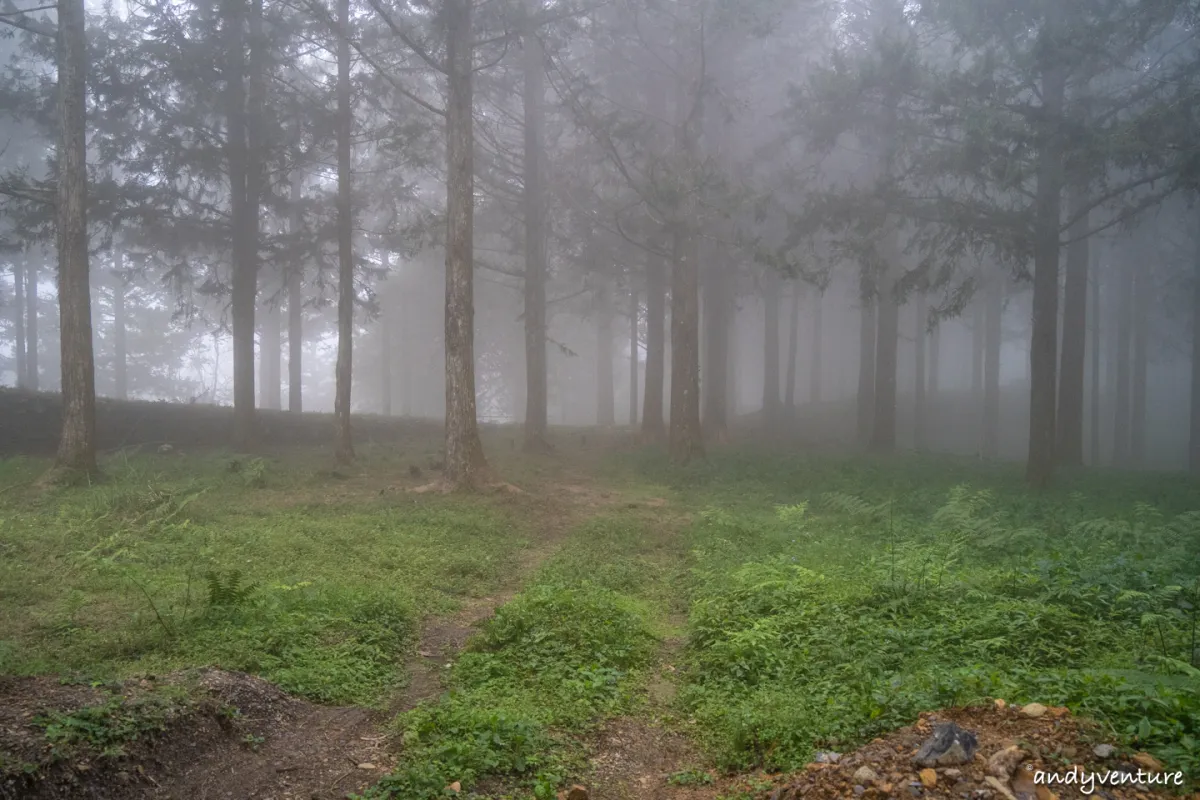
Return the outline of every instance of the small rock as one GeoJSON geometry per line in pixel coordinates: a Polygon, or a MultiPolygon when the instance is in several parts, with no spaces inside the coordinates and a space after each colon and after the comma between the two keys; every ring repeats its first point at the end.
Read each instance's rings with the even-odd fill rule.
{"type": "Polygon", "coordinates": [[[974,755],[978,746],[977,738],[973,732],[962,729],[952,722],[937,725],[932,735],[926,739],[915,756],[916,763],[922,767],[953,766],[968,763],[974,755]]]}
{"type": "Polygon", "coordinates": [[[1093,753],[1097,758],[1104,759],[1110,758],[1115,754],[1116,749],[1113,745],[1105,743],[1097,745],[1093,748],[1093,753]]]}
{"type": "Polygon", "coordinates": [[[860,784],[856,784],[853,788],[853,792],[855,796],[860,796],[864,794],[866,790],[865,786],[860,784]]]}
{"type": "Polygon", "coordinates": [[[372,763],[367,762],[357,764],[357,768],[364,770],[372,770],[376,769],[376,765],[372,763]]]}
{"type": "Polygon", "coordinates": [[[1164,767],[1160,761],[1148,753],[1144,752],[1139,752],[1133,758],[1134,764],[1150,772],[1157,773],[1163,771],[1164,767]]]}
{"type": "Polygon", "coordinates": [[[933,789],[937,784],[938,780],[938,776],[935,770],[931,768],[924,768],[919,773],[919,778],[923,786],[927,789],[933,789]]]}
{"type": "Polygon", "coordinates": [[[814,760],[817,763],[821,763],[836,764],[841,759],[842,754],[830,751],[821,751],[816,754],[814,760]]]}
{"type": "Polygon", "coordinates": [[[580,785],[574,785],[568,792],[566,800],[589,800],[589,794],[587,789],[580,785]]]}
{"type": "Polygon", "coordinates": [[[956,768],[948,768],[943,770],[943,774],[947,779],[956,780],[962,777],[963,774],[961,770],[956,768]]]}
{"type": "Polygon", "coordinates": [[[873,783],[879,779],[878,775],[871,767],[864,765],[858,768],[853,775],[853,779],[856,783],[865,785],[873,783]]]}
{"type": "Polygon", "coordinates": [[[1039,718],[1045,715],[1048,709],[1045,705],[1038,703],[1031,703],[1021,707],[1021,713],[1028,717],[1035,718],[1039,718]]]}
{"type": "Polygon", "coordinates": [[[461,790],[461,781],[453,781],[448,787],[452,791],[458,794],[461,790]]]}
{"type": "Polygon", "coordinates": [[[1011,746],[998,751],[989,758],[986,770],[988,774],[1006,781],[1010,778],[1017,767],[1026,755],[1021,748],[1016,746],[1011,746]]]}
{"type": "Polygon", "coordinates": [[[1005,700],[998,698],[994,700],[994,705],[997,710],[1002,711],[1008,706],[1005,700]]]}

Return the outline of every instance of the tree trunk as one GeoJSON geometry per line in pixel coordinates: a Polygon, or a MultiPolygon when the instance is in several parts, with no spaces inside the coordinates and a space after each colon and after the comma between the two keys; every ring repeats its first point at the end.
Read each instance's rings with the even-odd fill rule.
{"type": "Polygon", "coordinates": [[[1131,396],[1130,457],[1132,467],[1145,467],[1146,456],[1148,337],[1149,333],[1148,318],[1151,291],[1149,276],[1144,265],[1135,269],[1133,297],[1132,361],[1131,396]]]}
{"type": "Polygon", "coordinates": [[[611,288],[607,278],[602,278],[601,283],[596,292],[596,334],[597,340],[596,363],[597,419],[598,426],[605,427],[615,425],[614,371],[613,366],[613,322],[611,288]]]}
{"type": "Polygon", "coordinates": [[[929,334],[928,381],[927,401],[932,405],[936,404],[940,388],[940,321],[935,320],[929,334]]]}
{"type": "Polygon", "coordinates": [[[1102,331],[1100,320],[1100,279],[1098,255],[1093,247],[1090,252],[1090,265],[1089,276],[1090,280],[1091,308],[1089,316],[1091,322],[1090,355],[1091,370],[1090,383],[1091,400],[1090,405],[1090,464],[1095,467],[1101,464],[1100,424],[1101,416],[1101,357],[1102,331]]]}
{"type": "Polygon", "coordinates": [[[998,456],[1000,432],[1000,367],[1004,294],[1005,287],[1002,275],[992,274],[986,287],[984,372],[984,402],[983,406],[984,430],[982,453],[985,457],[993,459],[998,456]]]}
{"type": "Polygon", "coordinates": [[[763,394],[763,424],[768,436],[778,431],[780,416],[780,300],[781,281],[779,274],[769,267],[765,274],[762,297],[764,305],[764,351],[763,394]]]}
{"type": "Polygon", "coordinates": [[[353,351],[354,279],[351,137],[353,118],[350,91],[350,21],[349,0],[338,0],[339,32],[337,50],[338,73],[337,82],[337,129],[336,133],[337,185],[338,297],[337,311],[338,341],[335,374],[335,461],[343,464],[351,462],[355,457],[351,426],[352,366],[353,351]]]}
{"type": "Polygon", "coordinates": [[[918,451],[926,450],[925,441],[926,426],[925,409],[926,377],[926,346],[928,318],[926,293],[918,289],[916,297],[914,341],[915,364],[914,369],[914,448],[918,451]]]}
{"type": "Polygon", "coordinates": [[[474,328],[473,283],[473,203],[474,199],[472,74],[473,70],[472,24],[472,0],[446,0],[448,91],[446,120],[447,164],[447,230],[445,308],[445,478],[450,488],[471,488],[480,481],[487,467],[477,425],[473,338],[474,328]]]}
{"type": "Polygon", "coordinates": [[[25,298],[27,319],[26,328],[26,363],[27,375],[26,386],[33,391],[38,391],[40,387],[39,348],[39,312],[38,305],[39,260],[35,258],[26,258],[26,269],[25,298]]]}
{"type": "MultiPolygon", "coordinates": [[[[392,316],[394,312],[390,297],[382,296],[380,304],[379,329],[380,349],[379,361],[381,389],[380,402],[380,413],[384,416],[392,416],[393,375],[392,366],[395,353],[393,347],[392,316]]],[[[382,271],[386,275],[390,274],[389,251],[385,248],[380,250],[382,271]]]]}
{"type": "MultiPolygon", "coordinates": [[[[302,280],[303,270],[301,264],[290,264],[287,273],[288,307],[288,356],[289,412],[300,413],[302,409],[302,346],[303,342],[302,293],[302,280]]],[[[289,232],[298,236],[302,226],[301,214],[299,206],[302,190],[301,175],[297,170],[291,174],[290,195],[292,209],[289,221],[289,232]]]]}
{"type": "Polygon", "coordinates": [[[124,256],[120,240],[114,236],[112,255],[112,291],[114,359],[114,396],[121,400],[127,399],[128,393],[127,370],[127,343],[126,294],[128,286],[123,266],[124,256]]]}
{"type": "Polygon", "coordinates": [[[704,330],[706,338],[705,359],[702,386],[704,392],[703,423],[705,434],[712,442],[725,443],[729,440],[728,369],[730,358],[729,340],[732,306],[730,276],[724,250],[713,250],[708,266],[705,293],[705,311],[704,330]]]}
{"type": "Polygon", "coordinates": [[[543,143],[544,53],[533,22],[533,12],[538,6],[530,2],[524,41],[524,186],[525,246],[524,321],[526,376],[526,402],[524,436],[524,449],[529,452],[544,452],[549,450],[547,409],[546,250],[546,222],[545,193],[542,177],[544,153],[543,143]]]}
{"type": "Polygon", "coordinates": [[[26,361],[27,346],[25,333],[24,266],[24,255],[14,257],[13,265],[14,283],[14,303],[15,363],[17,388],[27,388],[28,376],[26,361]]]}
{"type": "Polygon", "coordinates": [[[1059,18],[1063,10],[1051,1],[1047,6],[1044,53],[1041,93],[1042,104],[1038,134],[1037,183],[1034,210],[1033,252],[1034,266],[1030,355],[1030,421],[1026,481],[1035,488],[1046,488],[1054,477],[1056,435],[1057,340],[1061,201],[1063,179],[1062,136],[1061,123],[1063,111],[1066,79],[1065,70],[1056,54],[1060,44],[1056,40],[1062,28],[1059,18]]]}
{"type": "Polygon", "coordinates": [[[631,276],[630,301],[630,364],[629,368],[630,380],[629,411],[629,423],[631,427],[636,426],[638,421],[639,379],[639,352],[638,331],[639,313],[640,309],[637,288],[633,286],[631,276]]]}
{"type": "Polygon", "coordinates": [[[1195,251],[1193,255],[1193,283],[1191,323],[1191,386],[1190,411],[1189,470],[1194,475],[1200,475],[1200,226],[1193,233],[1195,251]]]}
{"type": "Polygon", "coordinates": [[[1133,318],[1134,266],[1129,262],[1128,253],[1121,252],[1122,262],[1119,267],[1121,282],[1114,299],[1118,303],[1115,364],[1116,385],[1115,410],[1113,424],[1113,462],[1115,466],[1127,469],[1130,465],[1131,441],[1130,431],[1131,419],[1131,372],[1130,355],[1133,318]]]}
{"type": "Polygon", "coordinates": [[[986,300],[981,296],[982,286],[980,286],[972,300],[972,318],[971,405],[972,422],[981,424],[984,401],[984,363],[986,331],[986,300]]]}
{"type": "MultiPolygon", "coordinates": [[[[1058,390],[1058,403],[1056,421],[1058,463],[1064,466],[1081,466],[1083,462],[1083,434],[1084,380],[1086,353],[1087,323],[1088,241],[1085,237],[1089,228],[1087,214],[1070,228],[1068,236],[1072,241],[1067,245],[1062,320],[1062,338],[1058,390]]],[[[1068,193],[1068,214],[1075,216],[1086,202],[1083,189],[1073,186],[1068,193]]]]}
{"type": "Polygon", "coordinates": [[[645,382],[641,431],[643,440],[649,443],[661,442],[665,437],[665,425],[663,409],[665,370],[666,262],[655,254],[648,254],[647,266],[646,351],[645,382]]]}
{"type": "Polygon", "coordinates": [[[857,436],[860,443],[865,446],[871,441],[875,406],[876,342],[876,303],[874,279],[868,267],[864,266],[860,272],[859,369],[857,391],[857,436]]]}
{"type": "Polygon", "coordinates": [[[94,364],[88,258],[86,140],[86,77],[87,53],[84,0],[59,0],[57,7],[57,66],[58,164],[56,214],[56,238],[58,258],[58,301],[60,314],[62,429],[55,467],[57,472],[90,473],[96,471],[94,364]]]}
{"type": "MultiPolygon", "coordinates": [[[[870,442],[873,452],[894,453],[896,442],[896,406],[897,350],[899,334],[899,309],[895,294],[895,281],[886,275],[878,297],[877,309],[876,368],[874,386],[875,401],[873,422],[870,442]]],[[[894,257],[894,253],[888,252],[888,258],[894,257]]]]}
{"type": "Polygon", "coordinates": [[[798,279],[792,281],[791,301],[789,315],[788,347],[785,386],[785,397],[784,404],[787,420],[790,424],[795,419],[795,396],[797,373],[798,330],[800,313],[801,287],[800,283],[798,279]]]}
{"type": "Polygon", "coordinates": [[[281,357],[281,316],[277,298],[273,304],[264,306],[261,313],[259,344],[259,407],[267,409],[279,409],[281,405],[281,373],[280,369],[281,357]]]}
{"type": "Polygon", "coordinates": [[[813,324],[812,357],[809,390],[809,404],[821,403],[822,393],[822,313],[824,290],[812,292],[813,304],[813,324]]]}
{"type": "Polygon", "coordinates": [[[696,458],[704,458],[704,448],[700,416],[699,345],[699,308],[697,246],[696,236],[690,229],[689,215],[685,214],[685,221],[677,221],[672,249],[671,334],[671,403],[669,449],[673,462],[685,464],[696,458]]]}

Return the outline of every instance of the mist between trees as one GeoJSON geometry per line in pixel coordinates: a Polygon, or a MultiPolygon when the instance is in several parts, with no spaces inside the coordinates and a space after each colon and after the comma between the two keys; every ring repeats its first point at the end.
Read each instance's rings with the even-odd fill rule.
{"type": "Polygon", "coordinates": [[[1200,158],[1198,5],[1195,1],[895,0],[613,0],[609,2],[323,0],[24,4],[0,0],[0,115],[3,272],[0,374],[8,385],[64,392],[59,470],[95,469],[94,395],[234,406],[236,445],[254,447],[257,408],[336,411],[336,456],[353,459],[352,414],[368,413],[445,419],[447,483],[470,486],[487,471],[477,421],[522,422],[525,448],[547,450],[547,425],[629,425],[685,463],[733,435],[759,434],[798,448],[942,451],[1026,460],[1028,481],[1044,486],[1062,464],[1200,470],[1200,211],[1194,207],[1200,158]]]}

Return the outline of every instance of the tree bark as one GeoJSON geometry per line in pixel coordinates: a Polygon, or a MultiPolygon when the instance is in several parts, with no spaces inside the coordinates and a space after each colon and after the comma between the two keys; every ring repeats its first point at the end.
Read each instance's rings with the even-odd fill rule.
{"type": "Polygon", "coordinates": [[[1002,339],[1002,323],[1005,285],[1001,274],[992,274],[989,279],[986,288],[985,330],[984,377],[984,401],[983,408],[984,434],[982,452],[985,457],[994,459],[998,456],[1000,428],[1000,363],[1002,339]]]}
{"type": "Polygon", "coordinates": [[[664,260],[655,254],[648,254],[647,266],[646,351],[645,382],[641,431],[643,440],[648,443],[655,443],[664,441],[666,429],[663,410],[665,371],[666,264],[664,260]]]}
{"type": "Polygon", "coordinates": [[[699,305],[696,237],[688,221],[677,221],[672,246],[671,337],[671,406],[669,448],[672,460],[680,465],[705,456],[700,416],[699,343],[699,305]]]}
{"type": "Polygon", "coordinates": [[[725,443],[729,440],[728,371],[730,356],[729,340],[732,311],[732,301],[729,269],[723,250],[714,250],[706,271],[704,331],[706,342],[702,389],[704,393],[703,425],[706,438],[719,443],[725,443]]]}
{"type": "MultiPolygon", "coordinates": [[[[1064,466],[1081,466],[1083,462],[1083,421],[1087,323],[1088,241],[1085,237],[1089,227],[1087,214],[1071,228],[1067,235],[1072,241],[1067,245],[1062,320],[1062,331],[1056,424],[1057,436],[1057,461],[1064,466]]],[[[1086,201],[1082,188],[1072,187],[1068,193],[1068,214],[1073,215],[1081,210],[1086,201]]]]}
{"type": "Polygon", "coordinates": [[[784,395],[784,406],[787,420],[790,424],[795,418],[798,345],[798,332],[800,312],[801,288],[800,281],[797,279],[792,281],[791,300],[789,314],[788,347],[784,395]]]}
{"type": "MultiPolygon", "coordinates": [[[[873,451],[880,453],[894,453],[896,442],[896,408],[897,352],[899,333],[899,308],[895,293],[895,281],[890,275],[885,277],[879,293],[877,307],[876,368],[874,386],[875,405],[870,443],[873,451]]],[[[890,251],[887,256],[891,259],[895,255],[890,251]]],[[[895,266],[891,265],[890,270],[894,275],[895,266]]]]}
{"type": "Polygon", "coordinates": [[[926,345],[928,321],[927,298],[924,290],[918,290],[916,297],[914,341],[915,364],[914,369],[914,448],[918,451],[923,451],[927,448],[925,442],[926,428],[925,404],[926,384],[926,345]]]}
{"type": "Polygon", "coordinates": [[[524,186],[525,248],[524,321],[526,375],[526,401],[524,435],[524,449],[529,452],[545,452],[550,449],[547,436],[548,420],[546,301],[546,223],[545,192],[542,179],[544,152],[542,140],[544,123],[544,52],[533,21],[535,4],[529,3],[524,40],[524,186]]]}
{"type": "Polygon", "coordinates": [[[809,403],[814,404],[820,403],[822,398],[822,311],[824,295],[824,290],[812,292],[813,304],[813,324],[812,355],[809,391],[809,403]]]}
{"type": "Polygon", "coordinates": [[[24,254],[14,258],[13,264],[14,284],[14,300],[13,304],[14,314],[15,354],[16,379],[18,388],[27,388],[28,378],[26,359],[27,348],[25,332],[24,263],[24,254]]]}
{"type": "Polygon", "coordinates": [[[38,391],[40,387],[39,346],[39,308],[38,295],[39,267],[38,258],[26,258],[25,300],[27,320],[26,327],[26,367],[27,373],[26,386],[33,391],[38,391]]]}
{"type": "MultiPolygon", "coordinates": [[[[385,416],[392,416],[393,377],[392,364],[395,353],[393,346],[392,317],[394,311],[390,297],[381,297],[379,324],[380,351],[379,361],[381,389],[380,404],[380,413],[385,416]]],[[[382,271],[385,275],[390,274],[389,251],[384,248],[380,250],[382,271]]]]}
{"type": "Polygon", "coordinates": [[[450,489],[470,488],[478,484],[487,468],[477,422],[473,337],[474,329],[473,278],[473,212],[474,190],[473,159],[473,99],[472,0],[446,0],[448,91],[446,121],[447,162],[447,230],[445,308],[445,478],[450,489]]]}
{"type": "Polygon", "coordinates": [[[857,393],[857,436],[860,443],[865,446],[871,442],[875,404],[876,346],[876,308],[875,285],[869,267],[863,266],[860,271],[859,363],[857,393]]]}
{"type": "Polygon", "coordinates": [[[1134,268],[1128,259],[1128,253],[1121,252],[1122,262],[1119,266],[1121,282],[1113,300],[1118,304],[1117,317],[1115,368],[1116,383],[1115,392],[1115,408],[1113,424],[1113,464],[1124,469],[1130,467],[1131,443],[1130,428],[1132,419],[1131,410],[1131,366],[1130,357],[1133,314],[1134,268]]]}
{"type": "Polygon", "coordinates": [[[259,407],[267,409],[279,409],[281,405],[281,316],[277,298],[275,303],[263,307],[259,326],[260,330],[259,345],[259,392],[260,398],[259,407]]]}
{"type": "Polygon", "coordinates": [[[1065,70],[1060,62],[1061,8],[1051,0],[1046,5],[1045,41],[1040,44],[1043,55],[1041,96],[1042,104],[1038,128],[1037,183],[1034,207],[1033,253],[1034,266],[1030,355],[1030,421],[1026,481],[1035,488],[1046,488],[1053,479],[1056,440],[1057,336],[1060,243],[1059,236],[1063,180],[1062,125],[1066,77],[1065,70]]]}
{"type": "Polygon", "coordinates": [[[638,421],[639,379],[639,353],[638,328],[640,307],[637,288],[633,286],[631,277],[630,300],[630,363],[629,367],[630,383],[629,408],[629,423],[631,427],[636,426],[638,421]]]}
{"type": "Polygon", "coordinates": [[[60,314],[61,375],[63,411],[61,436],[55,466],[57,472],[90,473],[96,471],[94,362],[88,261],[86,139],[86,81],[87,53],[84,0],[58,0],[57,65],[58,164],[56,213],[56,236],[58,259],[58,299],[60,314]]]}
{"type": "Polygon", "coordinates": [[[1193,282],[1191,324],[1191,382],[1189,460],[1189,470],[1194,475],[1200,475],[1200,227],[1194,229],[1193,282]]]}
{"type": "Polygon", "coordinates": [[[1101,463],[1100,425],[1101,415],[1101,357],[1102,329],[1100,321],[1100,284],[1099,261],[1097,252],[1092,247],[1089,258],[1090,264],[1089,277],[1090,281],[1091,307],[1089,317],[1091,321],[1090,354],[1091,373],[1090,378],[1091,401],[1090,406],[1090,464],[1098,467],[1101,463]]]}
{"type": "Polygon", "coordinates": [[[124,270],[124,254],[119,238],[114,237],[112,253],[112,291],[114,360],[114,395],[117,399],[124,400],[128,398],[126,294],[128,286],[124,270]]]}
{"type": "Polygon", "coordinates": [[[1146,458],[1148,338],[1149,334],[1148,316],[1151,293],[1149,275],[1145,266],[1139,264],[1135,269],[1133,299],[1132,360],[1131,396],[1130,457],[1132,467],[1145,467],[1146,458]]]}
{"type": "Polygon", "coordinates": [[[596,291],[596,327],[597,349],[596,355],[597,424],[602,427],[615,425],[615,406],[613,356],[613,317],[611,289],[608,278],[601,278],[601,284],[596,291]]]}
{"type": "Polygon", "coordinates": [[[335,461],[343,464],[352,462],[355,457],[351,427],[352,367],[353,355],[354,275],[351,141],[353,117],[350,92],[350,21],[349,0],[338,0],[339,31],[337,49],[337,120],[336,143],[337,173],[338,302],[337,306],[338,340],[335,374],[335,461]]]}
{"type": "MultiPolygon", "coordinates": [[[[303,351],[302,282],[303,269],[301,264],[290,264],[287,272],[288,308],[288,356],[289,412],[300,413],[302,409],[302,355],[303,351]]],[[[290,197],[292,208],[289,220],[289,231],[294,237],[300,233],[302,226],[301,210],[299,205],[302,192],[302,176],[298,170],[291,174],[290,197]]]]}
{"type": "Polygon", "coordinates": [[[928,381],[927,401],[932,405],[936,403],[940,388],[940,321],[935,320],[929,334],[928,381]]]}
{"type": "Polygon", "coordinates": [[[778,431],[780,419],[780,300],[781,281],[779,274],[769,267],[764,276],[762,297],[764,305],[764,346],[763,399],[762,403],[764,428],[768,435],[778,431]]]}
{"type": "Polygon", "coordinates": [[[984,402],[984,365],[986,330],[986,300],[981,295],[982,285],[973,298],[971,307],[972,315],[972,357],[971,414],[975,416],[972,422],[982,423],[982,413],[984,402]]]}

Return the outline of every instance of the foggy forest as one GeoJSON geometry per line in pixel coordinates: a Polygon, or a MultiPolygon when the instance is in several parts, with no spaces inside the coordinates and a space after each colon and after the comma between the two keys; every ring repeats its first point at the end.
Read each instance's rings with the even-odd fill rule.
{"type": "Polygon", "coordinates": [[[1124,774],[1107,798],[1170,796],[1200,787],[1200,4],[1192,0],[682,0],[0,0],[0,797],[705,798],[1078,797],[1087,775],[1124,774]]]}

